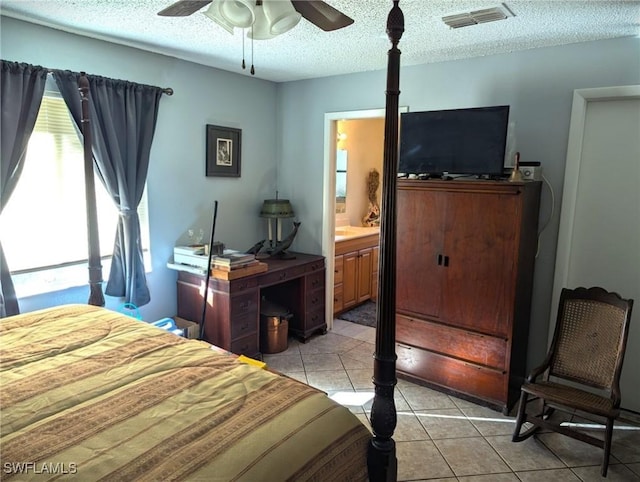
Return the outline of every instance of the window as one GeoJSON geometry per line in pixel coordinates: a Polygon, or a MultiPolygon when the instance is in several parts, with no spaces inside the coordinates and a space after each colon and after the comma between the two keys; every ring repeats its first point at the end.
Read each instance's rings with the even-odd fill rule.
{"type": "MultiPolygon", "coordinates": [[[[58,93],[47,90],[43,99],[34,130],[28,144],[26,160],[20,179],[0,218],[0,229],[3,248],[12,273],[18,297],[87,284],[88,280],[87,265],[88,251],[83,146],[76,133],[75,125],[65,103],[58,93]]],[[[118,210],[96,174],[95,180],[100,249],[103,260],[103,277],[107,280],[118,217],[118,210]]],[[[146,191],[139,209],[143,248],[147,258],[149,243],[146,191]]]]}

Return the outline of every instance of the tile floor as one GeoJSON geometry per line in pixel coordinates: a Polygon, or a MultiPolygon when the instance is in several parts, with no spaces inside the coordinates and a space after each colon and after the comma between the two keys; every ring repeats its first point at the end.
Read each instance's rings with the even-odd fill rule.
{"type": "MultiPolygon", "coordinates": [[[[616,425],[612,455],[607,479],[600,478],[602,450],[555,433],[544,433],[520,443],[511,442],[514,419],[493,410],[399,379],[395,394],[398,421],[394,436],[397,449],[399,481],[484,481],[488,482],[517,481],[640,481],[640,424],[623,422],[616,425]]],[[[323,336],[316,336],[304,344],[290,339],[287,351],[263,357],[270,367],[318,388],[333,396],[338,392],[359,392],[360,397],[371,391],[372,364],[375,336],[375,329],[335,319],[333,330],[323,336]]],[[[365,424],[369,424],[370,401],[364,405],[349,407],[365,424]]]]}

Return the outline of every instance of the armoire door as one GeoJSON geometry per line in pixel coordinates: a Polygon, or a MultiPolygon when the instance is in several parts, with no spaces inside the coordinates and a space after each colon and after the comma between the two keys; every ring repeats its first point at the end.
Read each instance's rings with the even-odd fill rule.
{"type": "Polygon", "coordinates": [[[397,204],[398,208],[397,221],[398,228],[396,262],[397,266],[396,285],[396,310],[406,313],[416,313],[436,319],[440,317],[441,291],[441,275],[444,267],[438,264],[438,256],[442,251],[443,230],[446,201],[446,193],[402,188],[397,191],[397,204]]]}
{"type": "Polygon", "coordinates": [[[517,236],[520,220],[520,194],[510,194],[457,192],[448,194],[447,201],[444,247],[444,269],[441,317],[449,324],[489,334],[508,337],[511,329],[511,318],[517,259],[517,236]]]}

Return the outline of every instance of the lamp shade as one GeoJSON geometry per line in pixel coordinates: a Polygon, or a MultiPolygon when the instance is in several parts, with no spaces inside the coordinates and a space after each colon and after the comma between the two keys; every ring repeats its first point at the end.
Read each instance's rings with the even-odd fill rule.
{"type": "Polygon", "coordinates": [[[247,28],[254,24],[255,18],[254,10],[255,6],[255,0],[218,0],[220,14],[230,23],[236,27],[241,28],[247,28]]]}
{"type": "Polygon", "coordinates": [[[296,11],[290,1],[286,0],[285,1],[263,0],[263,8],[265,16],[269,25],[270,33],[275,36],[285,33],[297,25],[301,18],[301,14],[296,11]]]}
{"type": "Polygon", "coordinates": [[[266,199],[263,203],[260,213],[260,217],[267,218],[289,218],[295,216],[293,209],[289,200],[283,199],[266,199]]]}
{"type": "Polygon", "coordinates": [[[218,24],[226,30],[233,35],[234,31],[234,25],[227,20],[221,13],[220,10],[221,2],[217,1],[212,1],[209,7],[203,14],[218,24]]]}
{"type": "Polygon", "coordinates": [[[276,35],[271,33],[270,25],[265,14],[264,7],[264,1],[262,6],[256,6],[254,10],[255,18],[254,24],[248,32],[246,37],[256,40],[266,40],[274,38],[276,35]]]}

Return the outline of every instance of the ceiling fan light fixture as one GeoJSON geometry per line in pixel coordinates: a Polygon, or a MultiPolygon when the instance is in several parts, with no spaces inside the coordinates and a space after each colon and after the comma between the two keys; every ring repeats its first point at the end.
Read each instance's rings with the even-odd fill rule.
{"type": "Polygon", "coordinates": [[[215,22],[226,30],[233,35],[234,31],[234,25],[229,22],[220,12],[220,2],[216,1],[212,1],[208,9],[202,14],[215,22]]]}
{"type": "Polygon", "coordinates": [[[247,35],[248,38],[256,40],[266,40],[271,39],[277,36],[271,32],[270,25],[265,14],[264,7],[264,1],[262,6],[256,6],[254,12],[255,16],[255,20],[251,28],[248,30],[247,35]]]}
{"type": "Polygon", "coordinates": [[[280,35],[292,29],[298,24],[302,17],[300,13],[296,11],[290,1],[274,0],[263,0],[263,8],[266,19],[269,25],[270,33],[273,35],[280,35]]]}
{"type": "Polygon", "coordinates": [[[232,25],[239,28],[248,28],[255,22],[255,0],[218,0],[220,14],[232,25]]]}

